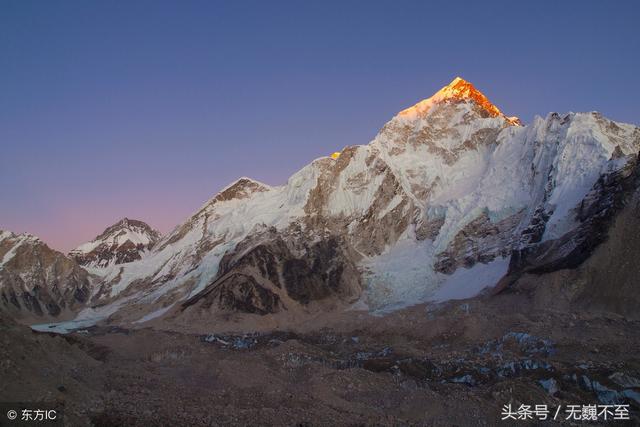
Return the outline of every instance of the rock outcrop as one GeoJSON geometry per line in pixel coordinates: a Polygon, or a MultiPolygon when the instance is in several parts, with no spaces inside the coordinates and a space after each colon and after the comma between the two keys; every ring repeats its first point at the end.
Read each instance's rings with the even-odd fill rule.
{"type": "Polygon", "coordinates": [[[6,231],[0,231],[0,310],[20,318],[39,319],[62,318],[71,316],[88,302],[91,295],[91,280],[88,273],[74,261],[63,254],[50,248],[39,239],[29,234],[16,234],[6,231]]]}
{"type": "Polygon", "coordinates": [[[356,265],[339,236],[327,236],[314,242],[311,236],[306,235],[299,229],[283,234],[272,228],[247,238],[239,243],[234,250],[227,253],[220,262],[220,272],[215,280],[202,291],[181,305],[185,309],[195,306],[207,309],[213,307],[217,310],[263,314],[273,313],[300,305],[305,306],[313,302],[321,302],[328,299],[348,302],[357,300],[361,291],[360,276],[356,265]]]}

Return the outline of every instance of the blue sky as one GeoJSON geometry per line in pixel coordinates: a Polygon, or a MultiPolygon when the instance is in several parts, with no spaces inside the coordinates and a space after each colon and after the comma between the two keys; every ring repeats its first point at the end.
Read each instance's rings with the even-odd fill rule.
{"type": "Polygon", "coordinates": [[[283,184],[288,176],[311,160],[353,144],[366,144],[397,111],[433,94],[458,75],[473,83],[507,115],[518,115],[525,123],[550,111],[598,111],[615,120],[640,124],[640,89],[637,83],[640,60],[640,1],[439,2],[385,1],[300,2],[233,1],[0,1],[0,228],[34,233],[58,249],[66,250],[93,237],[121,217],[138,218],[166,232],[180,222],[223,186],[244,175],[272,184],[283,184]]]}

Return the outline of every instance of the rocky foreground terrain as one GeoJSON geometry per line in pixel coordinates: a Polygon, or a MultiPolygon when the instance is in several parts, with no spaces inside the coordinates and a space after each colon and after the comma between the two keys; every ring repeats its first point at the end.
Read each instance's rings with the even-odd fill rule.
{"type": "MultiPolygon", "coordinates": [[[[0,353],[2,384],[0,399],[56,402],[66,413],[67,425],[121,426],[180,425],[520,425],[524,422],[501,422],[501,411],[504,404],[546,404],[555,409],[558,405],[629,402],[631,419],[614,425],[638,425],[640,380],[640,320],[612,313],[549,309],[534,303],[540,294],[520,291],[433,306],[420,305],[379,318],[359,311],[315,320],[299,327],[265,333],[185,333],[151,328],[133,329],[94,327],[68,335],[38,333],[4,320],[2,326],[0,353]]],[[[563,418],[547,425],[572,425],[563,418]]]]}

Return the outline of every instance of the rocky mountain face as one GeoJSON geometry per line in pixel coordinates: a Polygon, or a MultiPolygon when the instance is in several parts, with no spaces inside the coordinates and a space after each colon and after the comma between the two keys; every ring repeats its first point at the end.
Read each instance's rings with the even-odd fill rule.
{"type": "Polygon", "coordinates": [[[578,228],[559,239],[532,245],[513,253],[508,273],[495,287],[493,294],[505,295],[514,294],[531,296],[533,308],[544,310],[552,309],[562,313],[571,310],[583,312],[615,313],[632,319],[640,317],[637,308],[640,303],[639,283],[637,279],[640,275],[640,265],[637,261],[640,252],[640,162],[634,160],[621,170],[601,178],[596,186],[596,190],[580,206],[582,222],[578,228]]]}
{"type": "Polygon", "coordinates": [[[109,227],[92,241],[83,244],[70,252],[69,256],[78,262],[81,266],[102,268],[112,264],[122,264],[141,259],[143,254],[153,247],[160,237],[160,233],[141,221],[125,218],[109,227]]]}
{"type": "MultiPolygon", "coordinates": [[[[557,239],[543,241],[535,240],[513,251],[510,262],[508,274],[502,279],[495,291],[500,291],[516,281],[525,274],[530,273],[544,274],[566,269],[574,269],[578,267],[591,256],[598,246],[607,240],[611,226],[616,220],[620,212],[629,204],[638,206],[638,197],[640,193],[640,164],[638,156],[632,156],[623,167],[601,176],[591,190],[575,209],[576,213],[577,226],[557,239]]],[[[633,238],[633,232],[627,236],[633,238]]],[[[619,254],[623,259],[625,254],[619,254]]]]}
{"type": "Polygon", "coordinates": [[[574,267],[584,261],[607,236],[610,216],[616,215],[638,183],[634,179],[640,143],[640,128],[611,121],[596,113],[547,114],[524,126],[518,118],[506,116],[470,83],[458,78],[432,96],[395,115],[369,144],[350,146],[330,156],[316,159],[289,178],[284,186],[271,186],[243,177],[218,193],[178,227],[163,237],[153,236],[143,226],[140,239],[113,237],[130,235],[110,228],[94,241],[77,249],[70,254],[100,278],[92,308],[80,313],[79,319],[96,321],[110,316],[122,322],[144,322],[161,317],[173,321],[207,319],[230,312],[277,316],[348,307],[355,302],[372,310],[383,311],[422,302],[471,297],[505,277],[500,286],[504,289],[523,275],[541,269],[574,267]]]}
{"type": "Polygon", "coordinates": [[[359,297],[361,290],[361,283],[357,267],[352,258],[346,254],[345,243],[337,236],[330,236],[314,241],[314,236],[305,236],[301,229],[292,230],[284,236],[272,227],[262,232],[253,234],[241,241],[234,250],[228,252],[222,257],[216,279],[203,290],[183,303],[182,310],[196,305],[202,309],[218,308],[223,310],[262,314],[275,313],[297,304],[307,305],[311,302],[333,297],[341,301],[354,302],[359,297]]]}
{"type": "Polygon", "coordinates": [[[0,310],[19,318],[58,318],[71,316],[88,302],[91,292],[91,281],[88,273],[65,255],[50,248],[36,237],[28,234],[17,234],[0,230],[0,310]]]}

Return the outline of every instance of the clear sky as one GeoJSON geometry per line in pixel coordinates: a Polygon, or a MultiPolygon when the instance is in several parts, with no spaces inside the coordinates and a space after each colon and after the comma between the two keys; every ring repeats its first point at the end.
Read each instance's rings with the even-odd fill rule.
{"type": "Polygon", "coordinates": [[[357,1],[71,1],[0,0],[0,228],[36,234],[55,248],[65,251],[92,238],[121,217],[141,219],[165,233],[182,221],[222,187],[243,174],[270,184],[278,184],[310,161],[351,144],[367,144],[396,112],[434,93],[458,75],[473,83],[507,115],[518,115],[525,123],[550,111],[598,111],[615,120],[640,124],[640,1],[357,1]]]}

